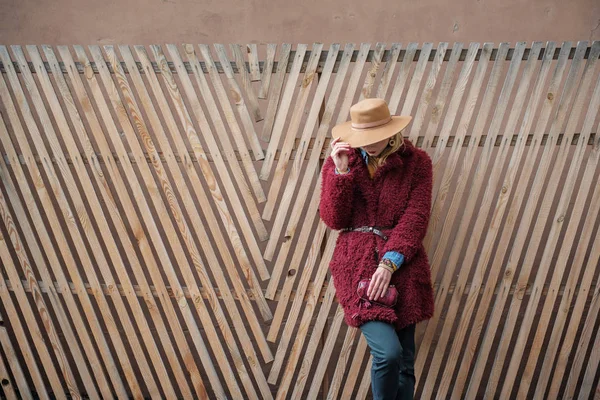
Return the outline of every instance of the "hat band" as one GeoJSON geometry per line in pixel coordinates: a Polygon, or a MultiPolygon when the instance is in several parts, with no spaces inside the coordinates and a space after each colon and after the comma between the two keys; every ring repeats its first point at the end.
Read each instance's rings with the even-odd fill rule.
{"type": "Polygon", "coordinates": [[[388,116],[387,118],[377,121],[370,122],[364,123],[356,123],[352,122],[351,127],[355,129],[364,129],[371,128],[386,124],[387,123],[392,120],[392,116],[388,116]]]}

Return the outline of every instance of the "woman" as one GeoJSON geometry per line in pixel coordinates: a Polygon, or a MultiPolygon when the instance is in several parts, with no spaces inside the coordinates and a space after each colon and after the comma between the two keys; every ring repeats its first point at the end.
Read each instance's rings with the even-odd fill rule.
{"type": "Polygon", "coordinates": [[[350,107],[351,120],[333,128],[332,150],[322,169],[322,189],[320,203],[320,217],[332,229],[340,231],[330,266],[337,297],[344,310],[345,322],[350,326],[360,328],[370,348],[373,359],[371,374],[374,399],[412,399],[414,392],[415,324],[434,316],[434,299],[429,262],[422,242],[426,233],[431,209],[432,163],[428,155],[403,138],[401,131],[410,123],[411,117],[391,116],[386,102],[381,99],[366,99],[350,107]],[[380,304],[387,290],[398,290],[396,304],[392,306],[380,304]],[[359,296],[357,289],[359,281],[371,278],[365,297],[359,296]]]}

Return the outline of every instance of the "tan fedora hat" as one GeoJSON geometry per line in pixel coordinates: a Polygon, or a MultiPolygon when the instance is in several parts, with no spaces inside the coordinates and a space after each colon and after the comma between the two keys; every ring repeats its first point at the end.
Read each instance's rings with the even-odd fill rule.
{"type": "Polygon", "coordinates": [[[406,127],[413,118],[410,116],[391,116],[386,100],[375,98],[368,98],[357,103],[350,108],[350,112],[351,120],[335,126],[332,129],[332,135],[334,139],[339,137],[342,141],[347,143],[354,148],[360,147],[375,143],[391,137],[406,127]]]}

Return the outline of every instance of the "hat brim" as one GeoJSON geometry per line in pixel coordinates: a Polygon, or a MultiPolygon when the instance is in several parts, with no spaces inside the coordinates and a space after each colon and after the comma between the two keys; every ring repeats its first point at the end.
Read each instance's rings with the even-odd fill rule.
{"type": "Polygon", "coordinates": [[[352,121],[348,121],[341,124],[337,125],[332,128],[332,137],[335,139],[339,137],[341,141],[347,143],[353,148],[365,146],[384,140],[393,136],[405,128],[413,118],[410,116],[393,116],[389,123],[372,128],[360,129],[356,129],[352,127],[352,121]]]}

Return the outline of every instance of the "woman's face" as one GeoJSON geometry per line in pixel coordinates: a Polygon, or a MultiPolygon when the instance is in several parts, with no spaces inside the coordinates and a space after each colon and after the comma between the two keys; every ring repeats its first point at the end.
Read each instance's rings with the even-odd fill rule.
{"type": "Polygon", "coordinates": [[[388,145],[389,139],[384,139],[384,140],[365,146],[361,148],[366,151],[369,156],[376,157],[380,155],[386,147],[388,145]]]}

